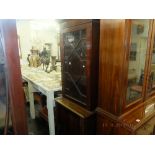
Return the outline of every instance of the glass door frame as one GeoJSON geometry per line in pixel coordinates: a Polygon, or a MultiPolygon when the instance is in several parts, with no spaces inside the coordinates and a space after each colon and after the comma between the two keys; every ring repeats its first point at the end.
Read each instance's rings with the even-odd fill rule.
{"type": "Polygon", "coordinates": [[[129,61],[131,45],[131,34],[132,28],[131,30],[132,24],[132,19],[128,19],[130,20],[126,20],[126,28],[127,26],[126,34],[127,32],[126,37],[126,44],[125,48],[126,46],[125,52],[126,52],[125,54],[126,60],[124,60],[128,62],[125,62],[124,72],[125,84],[124,89],[126,93],[123,94],[123,108],[125,111],[131,108],[132,108],[145,100],[146,88],[148,76],[148,69],[150,58],[150,42],[152,34],[152,30],[153,20],[149,20],[149,27],[147,41],[147,45],[146,54],[144,70],[144,80],[142,88],[142,95],[138,98],[133,101],[131,101],[128,105],[127,102],[126,97],[127,93],[128,83],[128,73],[129,61]]]}
{"type": "MultiPolygon", "coordinates": [[[[71,27],[68,28],[68,27],[62,30],[61,30],[60,34],[61,32],[61,38],[60,36],[61,42],[61,61],[63,66],[64,62],[64,54],[65,50],[64,52],[63,36],[65,33],[72,32],[80,30],[85,30],[86,32],[86,65],[85,67],[86,71],[85,69],[86,83],[86,102],[84,103],[80,102],[80,101],[75,99],[70,96],[65,94],[64,85],[62,88],[63,96],[64,96],[74,101],[77,101],[80,105],[87,106],[85,107],[89,106],[89,102],[88,101],[90,97],[89,97],[90,95],[89,90],[91,89],[87,88],[90,86],[90,79],[88,78],[90,74],[89,72],[90,64],[91,66],[90,61],[90,55],[92,48],[92,43],[91,45],[92,39],[91,41],[92,37],[92,23],[83,23],[85,24],[78,25],[71,27]]],[[[62,66],[62,79],[64,79],[64,70],[62,66]]],[[[64,82],[63,80],[62,83],[64,82]]]]}
{"type": "Polygon", "coordinates": [[[150,42],[149,53],[150,57],[149,58],[148,69],[147,73],[148,72],[147,78],[147,82],[146,86],[145,90],[146,88],[146,92],[145,99],[146,99],[153,96],[154,94],[155,96],[155,90],[151,90],[149,93],[148,90],[149,82],[151,70],[152,59],[152,55],[153,47],[155,43],[155,20],[153,20],[152,23],[152,33],[150,42]]]}

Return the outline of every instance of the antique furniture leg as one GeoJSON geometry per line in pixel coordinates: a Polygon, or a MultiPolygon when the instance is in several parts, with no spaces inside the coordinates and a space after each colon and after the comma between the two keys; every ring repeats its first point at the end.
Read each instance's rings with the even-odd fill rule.
{"type": "Polygon", "coordinates": [[[47,103],[48,115],[48,119],[49,127],[50,135],[54,135],[55,134],[55,130],[54,115],[54,103],[55,105],[54,96],[54,91],[49,91],[51,92],[47,92],[47,103]]]}
{"type": "Polygon", "coordinates": [[[35,113],[34,100],[33,91],[33,87],[31,83],[31,82],[28,81],[28,87],[29,95],[30,109],[30,114],[32,119],[35,119],[35,113]]]}

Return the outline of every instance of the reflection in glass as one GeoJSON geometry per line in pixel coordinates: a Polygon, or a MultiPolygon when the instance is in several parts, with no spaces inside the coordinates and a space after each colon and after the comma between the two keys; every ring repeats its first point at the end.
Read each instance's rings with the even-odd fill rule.
{"type": "Polygon", "coordinates": [[[64,73],[64,81],[65,95],[83,104],[85,104],[86,100],[86,31],[84,28],[83,30],[79,30],[71,32],[64,33],[63,37],[64,43],[64,63],[63,67],[64,73]]]}
{"type": "MultiPolygon", "coordinates": [[[[5,65],[4,52],[2,46],[1,39],[1,35],[0,37],[0,134],[3,134],[4,132],[4,128],[6,127],[5,118],[6,120],[6,115],[8,100],[7,85],[5,70],[6,66],[5,65]]],[[[11,120],[10,121],[9,120],[10,124],[7,125],[10,127],[11,130],[11,120]]],[[[8,130],[9,131],[5,134],[9,134],[10,131],[8,130]]]]}
{"type": "Polygon", "coordinates": [[[152,52],[152,58],[151,69],[149,78],[148,91],[148,92],[155,91],[155,36],[154,38],[154,42],[152,52]]]}
{"type": "Polygon", "coordinates": [[[132,20],[131,32],[131,36],[130,53],[129,59],[128,78],[128,85],[126,98],[127,100],[127,104],[128,104],[137,99],[141,97],[142,93],[143,84],[144,80],[144,75],[145,63],[147,47],[147,43],[149,27],[149,20],[132,20]]]}

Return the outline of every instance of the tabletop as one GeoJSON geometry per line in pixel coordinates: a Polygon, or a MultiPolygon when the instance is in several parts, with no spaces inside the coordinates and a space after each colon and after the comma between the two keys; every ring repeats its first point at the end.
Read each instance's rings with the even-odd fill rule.
{"type": "Polygon", "coordinates": [[[43,70],[42,67],[36,67],[38,68],[30,67],[27,65],[21,65],[21,67],[22,77],[41,87],[47,91],[49,91],[59,88],[61,88],[61,72],[51,71],[53,72],[48,73],[43,70]]]}

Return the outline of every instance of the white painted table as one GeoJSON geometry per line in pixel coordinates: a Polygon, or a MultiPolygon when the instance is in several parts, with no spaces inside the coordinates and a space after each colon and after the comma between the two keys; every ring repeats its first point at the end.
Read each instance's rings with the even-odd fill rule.
{"type": "Polygon", "coordinates": [[[31,68],[27,66],[21,66],[22,76],[23,80],[27,81],[28,83],[28,87],[30,107],[30,114],[32,119],[35,119],[35,112],[34,99],[33,92],[40,92],[47,96],[47,100],[48,118],[49,128],[50,134],[53,135],[55,134],[55,130],[54,115],[54,108],[55,104],[54,99],[54,92],[62,89],[61,84],[61,73],[59,72],[60,73],[53,71],[51,73],[47,73],[40,68],[31,68]]]}

